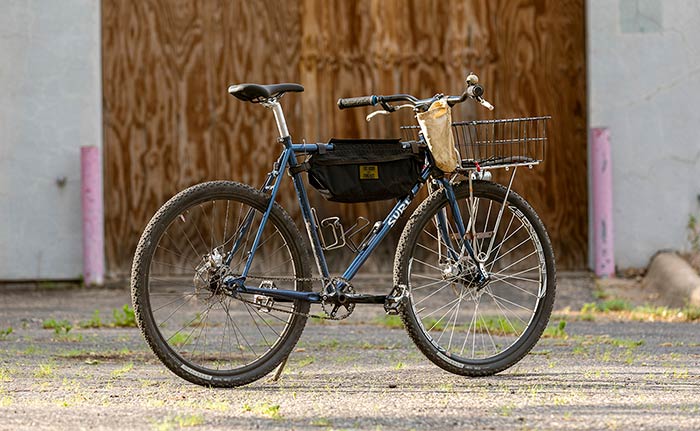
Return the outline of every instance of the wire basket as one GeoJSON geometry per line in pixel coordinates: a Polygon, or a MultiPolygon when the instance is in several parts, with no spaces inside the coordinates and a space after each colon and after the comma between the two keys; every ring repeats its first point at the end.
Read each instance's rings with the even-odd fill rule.
{"type": "MultiPolygon", "coordinates": [[[[462,160],[462,169],[472,169],[478,166],[492,168],[521,165],[535,165],[544,160],[547,137],[547,123],[551,116],[534,117],[510,119],[484,120],[451,123],[456,147],[462,160]]],[[[420,126],[401,126],[405,141],[414,141],[419,139],[420,126]]]]}

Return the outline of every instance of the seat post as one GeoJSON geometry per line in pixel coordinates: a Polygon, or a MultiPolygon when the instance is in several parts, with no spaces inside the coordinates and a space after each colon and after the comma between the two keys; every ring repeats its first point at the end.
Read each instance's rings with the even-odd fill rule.
{"type": "Polygon", "coordinates": [[[281,138],[286,138],[290,136],[287,126],[285,118],[281,105],[277,99],[273,99],[262,103],[265,107],[272,110],[276,121],[279,134],[281,138]]]}

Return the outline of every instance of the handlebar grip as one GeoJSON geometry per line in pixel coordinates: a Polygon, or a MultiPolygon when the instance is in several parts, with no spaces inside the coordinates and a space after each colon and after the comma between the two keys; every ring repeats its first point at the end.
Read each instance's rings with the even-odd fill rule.
{"type": "Polygon", "coordinates": [[[369,106],[373,106],[377,104],[379,100],[378,96],[373,95],[371,96],[366,96],[347,98],[339,98],[337,104],[340,109],[353,108],[358,107],[369,106]]]}

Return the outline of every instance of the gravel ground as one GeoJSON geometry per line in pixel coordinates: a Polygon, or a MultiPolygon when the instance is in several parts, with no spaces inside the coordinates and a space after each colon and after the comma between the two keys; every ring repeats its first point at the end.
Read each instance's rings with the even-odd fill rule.
{"type": "MultiPolygon", "coordinates": [[[[700,429],[700,324],[684,323],[613,321],[597,317],[594,321],[571,321],[566,326],[567,337],[542,339],[533,352],[514,367],[494,377],[474,379],[455,376],[438,369],[418,352],[403,330],[378,323],[383,313],[380,307],[359,307],[351,318],[341,323],[309,323],[279,382],[265,379],[239,389],[212,389],[194,386],[173,375],[152,356],[136,328],[79,329],[75,323],[93,318],[94,309],[100,311],[103,322],[112,322],[112,310],[130,302],[127,289],[60,289],[3,286],[0,290],[0,331],[12,326],[13,332],[0,340],[0,429],[256,429],[377,429],[418,430],[443,428],[472,429],[700,429]],[[62,336],[41,327],[44,319],[69,320],[75,327],[62,336]]],[[[588,276],[565,275],[560,281],[556,309],[579,309],[583,303],[591,301],[592,281],[588,276]]]]}

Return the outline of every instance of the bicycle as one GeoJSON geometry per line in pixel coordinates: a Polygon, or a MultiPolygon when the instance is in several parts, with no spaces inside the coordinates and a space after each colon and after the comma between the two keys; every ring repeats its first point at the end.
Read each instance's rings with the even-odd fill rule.
{"type": "MultiPolygon", "coordinates": [[[[381,304],[388,314],[398,314],[416,346],[441,369],[463,376],[485,376],[500,372],[521,360],[538,341],[550,319],[556,288],[554,255],[545,227],[531,206],[511,188],[518,167],[533,167],[544,159],[547,117],[448,123],[461,159],[453,174],[438,169],[420,126],[403,126],[404,140],[331,140],[327,143],[293,143],[279,100],[286,93],[304,91],[299,84],[242,84],[229,87],[229,93],[243,101],[258,103],[273,111],[283,150],[260,188],[230,181],[207,182],[182,190],[157,211],[144,230],[134,256],[131,283],[133,304],[138,324],[152,351],[172,372],[191,383],[225,388],[248,384],[277,369],[278,376],[309,318],[346,319],[358,304],[381,304]],[[393,284],[386,296],[356,293],[353,277],[426,184],[430,193],[412,213],[403,229],[394,259],[393,284]],[[328,199],[343,202],[397,199],[387,216],[373,224],[363,218],[346,230],[335,216],[319,222],[310,205],[302,173],[328,199]],[[287,211],[276,200],[285,170],[292,179],[307,235],[307,243],[287,211]],[[340,276],[329,274],[325,251],[346,246],[357,254],[340,276]],[[512,170],[507,186],[490,181],[492,169],[512,170]],[[320,304],[325,315],[310,314],[310,304],[320,304]],[[312,275],[312,258],[318,275],[312,275]]],[[[471,99],[490,109],[476,75],[469,75],[463,94],[422,99],[406,94],[339,99],[340,109],[379,105],[367,119],[408,107],[418,114],[429,111],[437,100],[450,107],[471,99]]]]}

